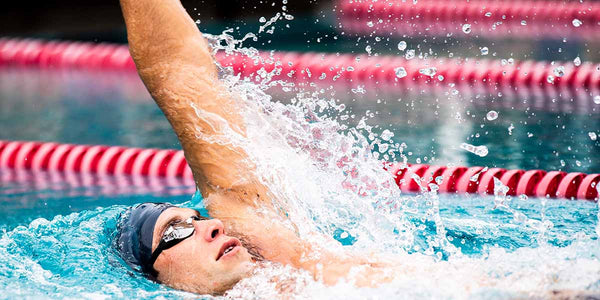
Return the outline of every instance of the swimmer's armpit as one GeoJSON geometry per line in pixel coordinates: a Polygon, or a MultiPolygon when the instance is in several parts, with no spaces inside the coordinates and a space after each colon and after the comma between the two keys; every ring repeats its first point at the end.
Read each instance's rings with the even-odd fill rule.
{"type": "Polygon", "coordinates": [[[264,188],[255,177],[252,164],[244,150],[232,143],[223,142],[223,138],[245,137],[245,128],[234,100],[218,79],[218,73],[207,42],[178,0],[120,0],[126,23],[130,50],[141,78],[154,99],[170,122],[182,145],[186,158],[192,169],[197,184],[205,198],[214,192],[235,194],[236,198],[243,199],[243,195],[259,195],[254,201],[267,198],[264,188]]]}

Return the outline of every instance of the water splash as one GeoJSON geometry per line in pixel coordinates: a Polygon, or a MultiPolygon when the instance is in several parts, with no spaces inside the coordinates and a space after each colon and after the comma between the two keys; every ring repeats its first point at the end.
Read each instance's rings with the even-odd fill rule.
{"type": "Polygon", "coordinates": [[[481,157],[486,157],[489,152],[488,148],[484,145],[476,146],[466,143],[461,143],[460,148],[472,153],[481,157]]]}
{"type": "MultiPolygon", "coordinates": [[[[328,89],[306,84],[301,90],[296,84],[274,79],[281,69],[272,57],[259,57],[256,49],[242,47],[245,39],[256,39],[255,33],[248,33],[240,40],[235,39],[230,29],[217,36],[206,35],[215,52],[245,55],[259,62],[272,62],[275,66],[272,71],[261,70],[252,78],[242,78],[233,74],[231,69],[221,67],[222,80],[234,96],[247,128],[246,135],[232,134],[212,137],[210,141],[240,147],[247,152],[262,183],[271,188],[274,197],[296,225],[300,236],[309,240],[313,231],[352,240],[347,247],[356,251],[371,251],[375,244],[378,252],[394,254],[396,268],[389,268],[397,278],[391,284],[372,289],[359,289],[345,281],[329,289],[302,272],[277,265],[267,265],[232,290],[229,297],[245,297],[251,289],[252,295],[277,296],[272,279],[277,278],[291,281],[294,295],[301,297],[338,297],[363,299],[375,295],[382,298],[395,297],[401,293],[408,298],[506,298],[524,296],[542,296],[551,288],[597,289],[600,251],[597,240],[591,238],[589,217],[578,213],[591,209],[589,205],[568,203],[554,217],[552,208],[560,207],[557,203],[541,201],[542,208],[525,199],[513,199],[508,196],[509,189],[494,177],[494,206],[490,211],[485,198],[442,199],[437,193],[443,178],[423,178],[414,173],[409,175],[422,192],[415,196],[402,195],[395,187],[394,177],[383,169],[378,156],[383,153],[406,164],[403,149],[389,132],[369,125],[369,116],[361,117],[357,126],[348,126],[343,120],[345,108],[325,93],[328,89]],[[268,92],[279,87],[291,98],[290,103],[276,101],[268,92]],[[551,226],[558,219],[571,226],[584,225],[577,234],[551,226]],[[564,221],[568,211],[576,221],[564,221]],[[522,209],[511,207],[519,200],[522,209]]],[[[0,240],[0,278],[12,278],[3,285],[2,290],[16,292],[7,296],[52,297],[163,297],[194,297],[188,294],[175,292],[136,276],[125,276],[129,273],[111,254],[106,239],[117,215],[123,208],[109,207],[79,214],[58,217],[51,221],[41,219],[3,234],[0,240]]],[[[264,21],[259,32],[270,30],[283,14],[264,21]]],[[[190,204],[197,207],[202,204],[196,196],[190,204]]],[[[597,221],[594,235],[600,235],[597,221]]]]}

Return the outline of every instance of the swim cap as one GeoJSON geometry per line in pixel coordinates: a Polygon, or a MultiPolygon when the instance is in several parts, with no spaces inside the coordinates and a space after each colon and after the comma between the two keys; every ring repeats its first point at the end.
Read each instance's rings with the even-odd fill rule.
{"type": "Polygon", "coordinates": [[[119,254],[126,263],[136,271],[141,271],[155,281],[158,274],[150,263],[151,259],[153,235],[154,227],[160,214],[169,208],[174,206],[167,203],[152,203],[148,202],[136,206],[130,209],[121,216],[121,221],[118,227],[117,242],[116,247],[119,254]]]}

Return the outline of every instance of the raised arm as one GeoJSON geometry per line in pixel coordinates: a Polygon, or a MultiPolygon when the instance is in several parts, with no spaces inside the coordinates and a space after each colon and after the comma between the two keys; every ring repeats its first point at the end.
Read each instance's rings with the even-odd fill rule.
{"type": "Polygon", "coordinates": [[[154,99],[169,120],[181,143],[187,160],[193,171],[196,183],[209,203],[208,208],[212,216],[225,220],[229,230],[247,237],[260,251],[267,260],[288,264],[310,271],[316,277],[331,285],[347,276],[350,268],[361,267],[354,279],[360,286],[369,286],[375,277],[379,280],[389,279],[367,261],[361,261],[353,257],[343,257],[320,246],[299,238],[295,232],[282,224],[277,216],[247,209],[249,204],[270,200],[265,187],[258,182],[252,165],[243,149],[231,144],[213,141],[215,136],[230,137],[236,135],[245,136],[245,129],[233,98],[219,82],[216,69],[207,43],[178,0],[120,0],[127,27],[130,50],[140,76],[154,99]]]}
{"type": "Polygon", "coordinates": [[[120,0],[127,28],[130,51],[138,70],[139,74],[150,93],[171,124],[181,143],[187,160],[192,169],[196,183],[205,198],[216,192],[247,201],[251,201],[265,198],[265,189],[256,179],[246,153],[234,145],[212,140],[217,136],[231,137],[237,134],[244,136],[245,129],[233,99],[218,80],[216,67],[211,56],[207,42],[178,0],[120,0]]]}

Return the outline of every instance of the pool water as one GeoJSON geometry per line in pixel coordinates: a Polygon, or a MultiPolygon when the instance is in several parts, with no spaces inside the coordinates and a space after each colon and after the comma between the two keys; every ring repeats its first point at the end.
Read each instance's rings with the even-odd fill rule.
{"type": "MultiPolygon", "coordinates": [[[[380,159],[432,164],[477,165],[492,167],[599,172],[598,143],[587,133],[600,131],[597,112],[557,111],[494,104],[512,101],[508,96],[483,94],[489,105],[478,96],[445,87],[440,93],[415,89],[408,91],[353,83],[340,87],[304,86],[303,91],[267,88],[230,76],[225,79],[232,91],[239,92],[242,115],[248,123],[248,141],[244,148],[274,192],[289,208],[290,219],[298,225],[300,237],[313,230],[335,237],[347,250],[362,253],[376,250],[399,259],[405,268],[393,283],[373,288],[356,288],[345,282],[330,288],[308,278],[305,273],[271,263],[235,287],[226,297],[272,298],[271,278],[288,278],[301,288],[295,296],[301,298],[471,298],[493,299],[543,297],[551,290],[600,291],[598,206],[595,202],[497,196],[420,194],[404,196],[394,187],[391,175],[382,170],[380,159]],[[462,142],[489,147],[489,154],[481,158],[460,148],[462,142]],[[394,136],[388,144],[376,138],[387,129],[394,136]],[[332,98],[322,114],[312,112],[332,98]],[[500,116],[492,121],[485,117],[492,109],[500,116]],[[357,187],[363,194],[341,187],[345,184],[357,187]],[[341,158],[351,158],[343,167],[336,166],[341,158]],[[261,118],[248,114],[259,111],[261,118]]],[[[119,215],[131,205],[145,201],[177,203],[187,207],[202,208],[189,183],[144,178],[20,172],[0,168],[0,290],[5,298],[174,298],[194,298],[198,296],[178,291],[151,282],[130,270],[116,254],[111,245],[119,215]]],[[[0,139],[29,140],[167,148],[179,148],[175,134],[134,74],[12,69],[0,73],[0,139]]]]}
{"type": "MultiPolygon", "coordinates": [[[[353,128],[363,116],[380,132],[387,129],[408,146],[405,150],[409,163],[446,164],[511,168],[557,170],[572,172],[595,173],[600,171],[600,162],[593,158],[600,156],[600,140],[590,138],[589,132],[600,134],[600,111],[581,112],[536,110],[519,107],[502,107],[502,103],[515,101],[508,96],[487,95],[489,104],[484,106],[476,96],[462,93],[451,97],[442,93],[424,93],[416,88],[410,91],[363,85],[364,94],[347,88],[360,85],[350,83],[329,90],[339,102],[348,105],[347,114],[356,116],[342,122],[353,128]],[[486,157],[480,157],[461,149],[457,139],[475,145],[486,145],[490,151],[486,157]],[[498,112],[498,118],[492,121],[486,120],[486,114],[491,110],[498,112]]],[[[0,139],[50,141],[66,143],[120,145],[136,147],[181,148],[167,121],[148,95],[136,74],[110,73],[106,74],[79,72],[25,70],[16,69],[0,71],[0,128],[0,139]]],[[[272,89],[275,100],[287,101],[295,95],[272,89]]],[[[316,88],[304,87],[310,91],[316,88]]]]}
{"type": "MultiPolygon", "coordinates": [[[[94,187],[73,187],[65,186],[42,190],[33,189],[25,182],[14,182],[0,189],[0,230],[0,288],[3,292],[3,298],[88,298],[92,299],[125,298],[177,299],[194,297],[187,293],[176,291],[151,282],[132,272],[118,257],[111,245],[119,214],[132,204],[147,201],[162,202],[166,201],[191,206],[190,195],[173,196],[168,193],[146,192],[139,190],[134,193],[107,195],[94,187]]],[[[524,214],[526,218],[517,218],[505,209],[494,209],[493,197],[445,195],[440,198],[440,214],[449,240],[467,259],[456,259],[467,268],[472,261],[515,263],[532,265],[506,268],[509,273],[524,268],[549,268],[545,276],[562,276],[571,268],[560,265],[566,262],[574,267],[587,263],[590,269],[576,271],[583,276],[597,275],[585,279],[585,289],[596,289],[600,286],[598,263],[600,249],[595,229],[597,222],[597,208],[595,203],[584,201],[546,201],[511,199],[509,206],[524,214]],[[525,259],[522,255],[527,250],[540,257],[525,259]]],[[[424,204],[410,215],[411,223],[422,230],[417,231],[414,245],[406,252],[426,256],[431,237],[436,235],[436,224],[424,219],[424,204]]],[[[486,298],[510,295],[506,290],[479,289],[480,296],[486,298]]],[[[305,292],[313,296],[340,293],[335,290],[320,287],[319,291],[305,292]]],[[[478,264],[477,268],[501,271],[503,267],[478,264]]],[[[382,290],[386,293],[399,293],[404,286],[397,284],[394,289],[382,290]]],[[[362,298],[368,290],[357,290],[353,298],[362,298]]],[[[436,296],[432,291],[418,290],[421,295],[436,296]]],[[[563,282],[557,278],[554,287],[560,287],[563,282]]],[[[343,243],[350,244],[349,240],[337,237],[343,243]]],[[[452,265],[445,270],[452,271],[452,265]]]]}

